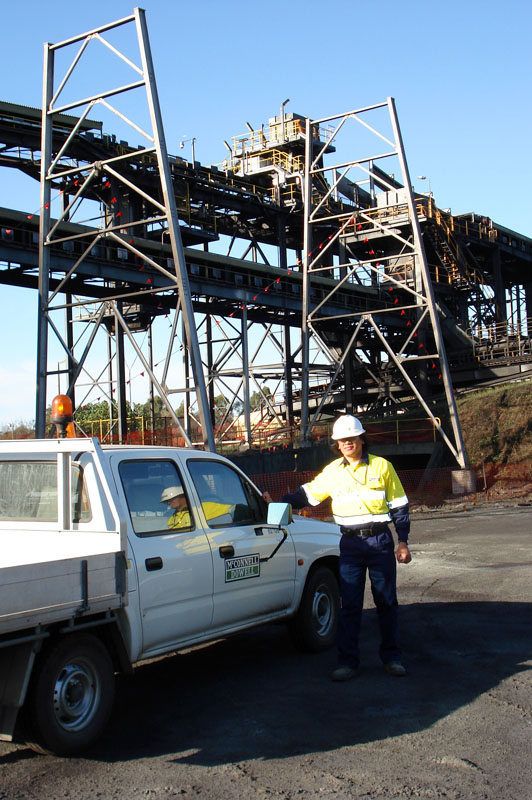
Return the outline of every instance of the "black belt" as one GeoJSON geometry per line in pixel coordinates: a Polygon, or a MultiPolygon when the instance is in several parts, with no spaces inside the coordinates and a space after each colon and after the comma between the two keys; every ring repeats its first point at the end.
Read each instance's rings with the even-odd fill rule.
{"type": "Polygon", "coordinates": [[[348,528],[341,526],[340,529],[341,533],[346,536],[352,538],[356,537],[367,538],[374,536],[388,529],[389,523],[374,523],[368,526],[353,528],[348,528]]]}

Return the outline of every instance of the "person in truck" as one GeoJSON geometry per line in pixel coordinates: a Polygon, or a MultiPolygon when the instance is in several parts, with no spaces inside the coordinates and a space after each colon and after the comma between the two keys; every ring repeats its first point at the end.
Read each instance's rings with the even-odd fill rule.
{"type": "Polygon", "coordinates": [[[293,493],[284,495],[282,501],[291,503],[294,508],[315,506],[331,496],[333,516],[341,531],[339,570],[342,606],[340,612],[337,643],[338,647],[338,665],[331,675],[332,680],[344,681],[356,677],[359,667],[359,635],[367,571],[378,616],[381,638],[379,654],[387,673],[397,677],[406,675],[399,643],[396,580],[396,563],[410,563],[411,555],[407,544],[410,527],[408,498],[392,464],[385,459],[368,453],[365,431],[359,419],[351,415],[342,415],[333,423],[332,438],[336,443],[341,456],[328,465],[312,480],[293,493]],[[389,526],[393,522],[399,541],[394,555],[394,542],[389,526]]]}
{"type": "Polygon", "coordinates": [[[168,507],[174,511],[167,521],[167,526],[171,529],[191,527],[191,520],[183,488],[176,486],[172,486],[164,489],[161,496],[161,502],[167,503],[168,507]]]}
{"type": "MultiPolygon", "coordinates": [[[[164,489],[161,496],[161,502],[166,503],[173,512],[166,523],[169,529],[191,528],[191,518],[183,488],[179,486],[171,486],[164,489]]],[[[200,497],[205,517],[210,525],[221,524],[232,524],[234,520],[234,508],[230,505],[219,500],[211,493],[205,495],[204,492],[210,492],[208,487],[199,486],[200,497]]]]}

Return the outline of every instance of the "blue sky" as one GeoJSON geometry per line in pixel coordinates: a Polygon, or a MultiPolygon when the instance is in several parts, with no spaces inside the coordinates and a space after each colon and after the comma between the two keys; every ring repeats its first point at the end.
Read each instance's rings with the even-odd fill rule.
{"type": "MultiPolygon", "coordinates": [[[[411,175],[417,191],[426,191],[429,185],[415,176],[428,176],[437,204],[456,213],[477,212],[523,234],[532,236],[531,200],[530,102],[532,5],[524,0],[423,2],[416,0],[366,2],[342,0],[253,3],[249,0],[196,0],[192,3],[146,0],[145,8],[169,153],[177,153],[180,139],[195,136],[196,158],[204,164],[219,163],[227,153],[222,141],[245,132],[247,120],[256,129],[277,113],[283,100],[291,98],[287,109],[315,119],[395,98],[411,175]]],[[[43,41],[57,42],[132,13],[133,5],[125,1],[80,3],[28,0],[22,5],[4,4],[1,11],[0,46],[3,100],[37,107],[41,105],[43,41]]],[[[37,297],[35,292],[0,287],[0,379],[5,387],[12,384],[20,394],[5,389],[0,399],[0,424],[34,419],[34,404],[37,297]]],[[[5,169],[0,175],[0,205],[36,212],[39,187],[5,169]]]]}

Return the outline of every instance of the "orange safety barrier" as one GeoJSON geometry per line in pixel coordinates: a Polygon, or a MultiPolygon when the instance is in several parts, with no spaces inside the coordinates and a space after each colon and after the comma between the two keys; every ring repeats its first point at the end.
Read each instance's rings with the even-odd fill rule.
{"type": "MultiPolygon", "coordinates": [[[[452,490],[451,468],[441,468],[432,470],[399,470],[398,473],[412,506],[419,505],[439,505],[445,497],[451,496],[452,490]]],[[[268,491],[274,501],[280,501],[284,493],[296,491],[298,487],[312,480],[318,472],[315,471],[291,472],[265,474],[250,476],[261,491],[268,491]]],[[[328,519],[331,515],[331,505],[329,499],[318,506],[306,508],[298,512],[306,516],[322,519],[328,519]]]]}
{"type": "MultiPolygon", "coordinates": [[[[422,507],[438,507],[446,501],[459,499],[460,495],[453,494],[453,486],[452,473],[456,471],[455,466],[431,469],[397,470],[413,510],[422,507]]],[[[532,492],[532,465],[527,463],[513,465],[503,464],[487,464],[474,469],[476,480],[476,494],[485,495],[487,499],[495,499],[507,492],[518,498],[532,492]]],[[[310,481],[318,473],[314,471],[288,471],[271,474],[263,474],[250,476],[261,491],[268,491],[274,501],[280,501],[284,493],[296,491],[298,487],[310,481]]],[[[331,518],[330,500],[315,507],[308,507],[297,513],[323,520],[331,518]]]]}

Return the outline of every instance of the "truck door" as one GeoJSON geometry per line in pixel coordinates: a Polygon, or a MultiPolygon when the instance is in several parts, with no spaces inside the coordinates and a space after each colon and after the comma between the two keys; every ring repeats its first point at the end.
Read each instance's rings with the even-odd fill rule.
{"type": "Polygon", "coordinates": [[[214,574],[214,600],[213,625],[214,629],[279,613],[291,605],[295,586],[295,551],[291,538],[277,528],[269,528],[266,523],[267,505],[250,482],[229,464],[218,460],[189,458],[187,465],[199,498],[208,540],[212,551],[214,574]]]}
{"type": "Polygon", "coordinates": [[[210,546],[202,524],[198,522],[177,465],[172,459],[124,459],[122,455],[117,466],[128,509],[133,532],[131,536],[137,566],[139,599],[143,633],[143,651],[149,652],[209,630],[212,621],[213,605],[213,566],[210,546]]]}

